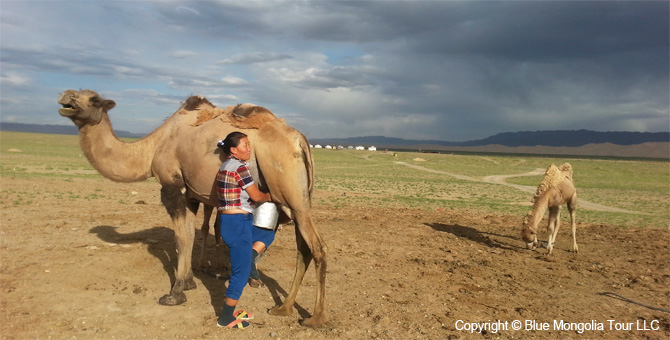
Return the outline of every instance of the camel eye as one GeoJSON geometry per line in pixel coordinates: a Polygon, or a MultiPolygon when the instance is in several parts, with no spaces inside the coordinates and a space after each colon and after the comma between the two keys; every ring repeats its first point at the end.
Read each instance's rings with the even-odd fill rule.
{"type": "Polygon", "coordinates": [[[93,106],[100,107],[102,102],[101,98],[96,96],[90,98],[89,101],[93,106]]]}

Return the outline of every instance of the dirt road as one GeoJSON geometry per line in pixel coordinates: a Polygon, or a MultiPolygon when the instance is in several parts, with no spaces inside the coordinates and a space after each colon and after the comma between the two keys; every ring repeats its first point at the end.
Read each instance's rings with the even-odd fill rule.
{"type": "MultiPolygon", "coordinates": [[[[543,174],[546,170],[539,168],[530,172],[520,174],[504,175],[492,175],[483,177],[481,180],[476,178],[471,177],[447,172],[430,169],[420,166],[398,161],[394,163],[407,166],[415,169],[434,173],[447,175],[456,178],[470,181],[483,182],[504,185],[529,193],[536,193],[537,187],[519,185],[505,182],[507,178],[527,176],[535,176],[543,174]]],[[[603,205],[587,201],[580,198],[578,200],[578,208],[598,211],[613,212],[636,214],[645,214],[643,213],[603,205]]]]}

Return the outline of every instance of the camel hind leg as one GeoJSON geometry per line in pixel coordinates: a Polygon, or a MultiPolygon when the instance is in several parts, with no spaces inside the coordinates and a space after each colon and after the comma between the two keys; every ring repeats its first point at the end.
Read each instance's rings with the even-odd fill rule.
{"type": "Polygon", "coordinates": [[[293,306],[305,273],[311,261],[314,260],[317,279],[317,292],[314,312],[311,317],[303,320],[303,325],[313,327],[324,325],[327,319],[325,312],[325,284],[327,263],[326,256],[326,247],[308,213],[297,213],[293,212],[296,225],[297,261],[294,279],[289,294],[281,305],[273,308],[268,312],[273,315],[287,316],[293,314],[293,306]]]}
{"type": "Polygon", "coordinates": [[[198,263],[198,268],[203,268],[203,263],[204,255],[206,247],[207,239],[209,235],[210,225],[209,225],[213,209],[214,208],[205,204],[203,212],[204,214],[203,219],[203,223],[201,227],[201,235],[202,239],[201,246],[201,251],[198,263]]]}
{"type": "MultiPolygon", "coordinates": [[[[201,235],[202,239],[201,246],[201,251],[200,256],[198,262],[198,268],[203,269],[203,263],[205,255],[205,251],[207,247],[207,240],[209,235],[211,216],[212,218],[212,211],[215,209],[212,206],[204,205],[204,211],[203,222],[201,228],[201,235]]],[[[221,247],[221,236],[218,215],[219,214],[215,213],[214,229],[215,243],[215,250],[216,258],[220,259],[219,255],[221,247]]],[[[222,266],[226,265],[220,264],[222,266]]]]}
{"type": "Polygon", "coordinates": [[[570,214],[571,223],[571,227],[573,242],[573,250],[576,254],[578,252],[578,248],[576,240],[576,214],[577,198],[577,194],[575,193],[568,202],[567,206],[570,214]]]}
{"type": "Polygon", "coordinates": [[[297,257],[296,268],[292,285],[289,293],[282,304],[273,308],[268,312],[272,315],[283,316],[288,316],[293,314],[293,307],[299,288],[299,286],[303,279],[306,271],[312,259],[311,252],[299,230],[296,225],[295,231],[296,235],[297,253],[297,257]]]}

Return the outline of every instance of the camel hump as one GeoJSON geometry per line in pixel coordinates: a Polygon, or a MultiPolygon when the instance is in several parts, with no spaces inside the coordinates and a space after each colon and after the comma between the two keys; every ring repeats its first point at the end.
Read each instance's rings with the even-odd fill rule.
{"type": "Polygon", "coordinates": [[[272,113],[267,109],[263,107],[248,103],[238,104],[233,110],[233,115],[237,119],[245,119],[255,115],[269,114],[272,115],[272,113]]]}
{"type": "Polygon", "coordinates": [[[538,197],[551,188],[556,188],[566,179],[572,180],[572,168],[569,163],[565,163],[559,167],[553,164],[550,164],[545,171],[545,175],[543,179],[537,189],[535,196],[538,197]]]}
{"type": "Polygon", "coordinates": [[[278,119],[271,111],[263,107],[248,103],[239,104],[233,108],[231,115],[231,121],[232,125],[238,128],[244,128],[257,129],[269,122],[277,121],[278,119]]]}
{"type": "Polygon", "coordinates": [[[571,164],[569,163],[563,163],[559,168],[559,169],[564,175],[566,177],[570,179],[572,179],[573,170],[571,164]]]}
{"type": "Polygon", "coordinates": [[[205,97],[197,96],[192,96],[188,98],[184,104],[183,109],[187,111],[192,111],[198,109],[202,104],[206,104],[210,106],[210,107],[214,107],[205,97]]]}

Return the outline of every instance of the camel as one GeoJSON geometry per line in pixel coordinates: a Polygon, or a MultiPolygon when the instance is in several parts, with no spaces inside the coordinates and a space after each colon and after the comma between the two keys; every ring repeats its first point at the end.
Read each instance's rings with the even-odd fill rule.
{"type": "Polygon", "coordinates": [[[178,305],[187,301],[184,291],[196,288],[191,265],[194,237],[194,225],[196,213],[201,202],[206,206],[215,207],[218,203],[215,187],[215,178],[223,158],[216,142],[232,131],[241,131],[248,135],[253,148],[250,168],[262,191],[270,192],[274,202],[280,206],[283,218],[290,217],[295,225],[297,252],[296,270],[290,291],[282,304],[269,310],[270,315],[291,316],[297,294],[307,268],[314,261],[317,279],[315,307],[312,316],[303,320],[303,325],[314,327],[323,325],[327,320],[325,309],[326,247],[314,223],[311,212],[311,196],[313,189],[313,161],[309,145],[303,134],[288,125],[265,108],[251,104],[241,104],[220,109],[203,97],[191,96],[160,126],[146,136],[134,142],[122,142],[115,136],[108,113],[115,106],[115,102],[104,98],[92,90],[66,90],[59,98],[60,114],[71,119],[79,131],[80,146],[87,159],[101,175],[113,181],[124,182],[142,181],[154,176],[161,186],[161,201],[172,220],[178,255],[178,261],[175,281],[169,293],[158,299],[161,305],[178,305]]]}
{"type": "MultiPolygon", "coordinates": [[[[198,268],[203,268],[203,260],[209,234],[210,226],[210,222],[212,214],[214,207],[206,205],[203,205],[203,222],[201,226],[201,251],[200,256],[198,262],[198,268]]],[[[219,222],[217,218],[215,218],[214,228],[215,242],[216,252],[218,255],[218,251],[221,245],[220,243],[221,239],[220,229],[219,222]]]]}
{"type": "Polygon", "coordinates": [[[531,202],[533,202],[533,208],[529,214],[523,219],[522,238],[526,243],[527,249],[535,249],[539,244],[537,238],[537,228],[544,215],[544,211],[548,208],[549,212],[548,224],[547,228],[549,235],[547,245],[547,255],[552,253],[553,247],[560,225],[560,211],[562,205],[566,204],[570,214],[573,243],[573,251],[578,253],[578,248],[576,240],[576,221],[575,223],[577,200],[577,196],[572,177],[573,172],[572,167],[569,163],[565,163],[558,167],[553,164],[547,167],[544,177],[539,186],[531,202]]]}

